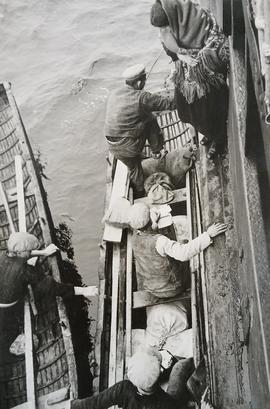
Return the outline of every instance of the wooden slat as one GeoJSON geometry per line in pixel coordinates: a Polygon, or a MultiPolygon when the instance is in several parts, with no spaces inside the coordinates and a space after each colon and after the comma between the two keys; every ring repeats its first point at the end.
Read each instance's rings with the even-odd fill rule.
{"type": "Polygon", "coordinates": [[[32,333],[31,314],[29,301],[25,298],[24,307],[24,322],[25,344],[25,360],[26,380],[27,400],[29,404],[29,408],[34,409],[36,408],[35,399],[35,380],[34,376],[33,353],[33,346],[32,333]]]}
{"type": "Polygon", "coordinates": [[[30,403],[28,402],[24,402],[26,403],[23,403],[12,408],[13,409],[32,409],[32,407],[30,403]]]}
{"type": "Polygon", "coordinates": [[[113,245],[113,250],[112,273],[112,297],[111,320],[111,328],[110,349],[109,372],[109,380],[108,385],[109,387],[115,384],[116,380],[116,371],[117,349],[117,324],[118,290],[119,277],[120,265],[120,245],[115,243],[113,245]]]}
{"type": "Polygon", "coordinates": [[[26,232],[26,215],[25,211],[24,190],[23,180],[22,163],[22,158],[20,155],[16,155],[15,158],[15,165],[16,179],[17,195],[18,209],[19,231],[22,232],[26,232]]]}
{"type": "MultiPolygon", "coordinates": [[[[95,361],[96,365],[95,370],[95,376],[93,380],[93,394],[98,393],[102,388],[103,384],[107,386],[106,381],[106,377],[101,375],[104,368],[104,357],[105,353],[103,349],[107,349],[107,345],[103,346],[104,344],[103,340],[105,335],[109,333],[109,325],[106,325],[106,307],[108,308],[105,298],[106,298],[106,285],[107,281],[106,276],[106,272],[108,268],[107,261],[108,255],[107,248],[111,245],[104,240],[100,245],[100,250],[98,267],[99,287],[99,293],[96,325],[95,340],[95,361]]],[[[113,159],[109,158],[107,159],[106,186],[106,190],[104,208],[104,212],[106,212],[109,206],[110,199],[112,188],[112,179],[113,159]]],[[[90,304],[91,311],[89,311],[89,316],[92,315],[92,307],[90,304]]],[[[105,371],[107,376],[108,365],[105,371]]]]}
{"type": "Polygon", "coordinates": [[[131,356],[132,352],[132,321],[131,323],[132,317],[132,234],[129,230],[127,240],[127,254],[126,277],[126,360],[131,356]]]}
{"type": "Polygon", "coordinates": [[[38,409],[70,409],[71,401],[69,397],[70,393],[70,388],[65,387],[58,390],[50,393],[46,395],[39,397],[37,401],[38,403],[38,409]]]}
{"type": "Polygon", "coordinates": [[[116,382],[122,381],[124,378],[125,352],[125,319],[126,307],[124,302],[126,294],[126,263],[127,249],[126,245],[120,247],[120,260],[119,273],[118,286],[117,319],[117,337],[116,360],[116,382]]]}
{"type": "Polygon", "coordinates": [[[133,309],[143,308],[149,306],[167,303],[175,301],[189,299],[190,297],[190,292],[186,292],[180,295],[174,296],[176,297],[164,298],[158,298],[148,291],[140,290],[141,291],[137,291],[133,292],[133,309]]]}
{"type": "MultiPolygon", "coordinates": [[[[186,193],[186,188],[183,188],[179,189],[173,190],[174,195],[174,199],[170,202],[168,203],[169,205],[175,203],[183,202],[186,201],[187,198],[186,193]]],[[[148,197],[143,197],[135,200],[135,203],[143,203],[150,204],[149,201],[148,197]]]]}
{"type": "MultiPolygon", "coordinates": [[[[34,364],[33,361],[33,339],[31,317],[30,305],[28,300],[26,296],[24,303],[24,322],[25,344],[25,362],[26,380],[26,384],[27,400],[31,408],[36,408],[35,400],[36,402],[35,389],[34,364]]],[[[26,232],[25,206],[23,181],[22,160],[21,156],[17,155],[15,157],[16,187],[17,186],[18,211],[19,225],[19,231],[26,232]]]]}
{"type": "MultiPolygon", "coordinates": [[[[198,322],[197,309],[196,284],[198,261],[197,262],[198,255],[190,260],[191,280],[191,294],[192,330],[193,351],[194,363],[196,367],[199,363],[200,359],[198,333],[198,322]]],[[[191,197],[191,172],[189,171],[186,176],[187,201],[187,218],[189,226],[189,240],[192,240],[193,232],[192,224],[191,197]]]]}
{"type": "MultiPolygon", "coordinates": [[[[114,179],[112,191],[109,208],[110,208],[116,199],[122,197],[127,197],[127,195],[129,184],[129,177],[128,168],[121,161],[117,161],[116,169],[114,179]]],[[[117,243],[121,243],[122,233],[122,228],[117,227],[109,225],[110,224],[105,224],[105,227],[103,236],[103,240],[117,243]]]]}
{"type": "Polygon", "coordinates": [[[1,181],[0,182],[0,191],[2,199],[6,213],[10,228],[11,233],[14,233],[15,231],[14,223],[13,222],[10,212],[9,206],[7,201],[6,194],[1,181]]]}

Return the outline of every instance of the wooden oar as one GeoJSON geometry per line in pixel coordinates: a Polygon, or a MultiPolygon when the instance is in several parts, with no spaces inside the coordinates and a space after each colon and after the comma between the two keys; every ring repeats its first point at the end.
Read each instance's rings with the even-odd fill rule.
{"type": "MultiPolygon", "coordinates": [[[[33,348],[33,341],[31,319],[31,314],[29,301],[26,295],[24,305],[24,322],[25,344],[25,362],[26,378],[27,400],[28,405],[29,409],[36,409],[35,381],[34,376],[33,348]]],[[[15,158],[16,183],[17,187],[18,215],[19,221],[19,231],[26,232],[25,204],[24,197],[23,176],[22,163],[22,159],[20,155],[16,155],[15,158]]]]}

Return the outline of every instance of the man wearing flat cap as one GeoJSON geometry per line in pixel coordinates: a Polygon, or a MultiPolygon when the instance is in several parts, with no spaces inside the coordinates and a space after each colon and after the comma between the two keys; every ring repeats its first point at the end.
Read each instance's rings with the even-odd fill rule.
{"type": "Polygon", "coordinates": [[[59,249],[53,243],[41,250],[38,249],[40,245],[39,241],[34,235],[24,232],[15,232],[10,235],[7,244],[7,252],[2,254],[0,258],[0,280],[1,284],[0,289],[0,334],[4,329],[4,325],[5,311],[16,305],[24,296],[26,292],[28,284],[32,284],[41,295],[52,296],[60,296],[64,298],[69,298],[75,295],[81,295],[88,297],[97,295],[97,291],[96,287],[74,287],[72,284],[56,282],[52,276],[46,275],[37,267],[28,264],[27,261],[32,257],[36,257],[43,256],[47,257],[55,253],[59,249]]]}
{"type": "Polygon", "coordinates": [[[149,349],[145,348],[144,351],[137,351],[129,360],[128,365],[127,380],[120,381],[111,387],[105,390],[98,395],[83,399],[78,399],[71,402],[71,409],[106,409],[116,405],[124,409],[177,409],[180,405],[172,397],[161,389],[158,382],[161,372],[161,354],[153,349],[149,349]]]}
{"type": "Polygon", "coordinates": [[[125,70],[122,75],[126,83],[111,92],[108,98],[105,125],[105,135],[107,139],[110,151],[116,158],[120,160],[129,168],[131,181],[136,193],[139,195],[143,192],[143,171],[141,165],[141,153],[145,145],[146,139],[148,140],[153,157],[158,159],[162,155],[161,151],[163,148],[163,137],[153,112],[158,111],[171,110],[175,108],[175,102],[171,99],[162,97],[156,94],[152,94],[143,90],[146,80],[146,74],[145,67],[140,63],[125,70]]]}

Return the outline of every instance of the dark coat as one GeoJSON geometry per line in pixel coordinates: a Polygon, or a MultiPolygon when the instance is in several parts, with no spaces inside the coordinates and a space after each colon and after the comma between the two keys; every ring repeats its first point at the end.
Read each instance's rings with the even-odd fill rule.
{"type": "Polygon", "coordinates": [[[117,383],[113,386],[103,391],[99,395],[79,400],[75,400],[71,402],[71,409],[104,409],[109,408],[114,405],[118,405],[120,408],[127,409],[177,409],[179,405],[168,395],[160,388],[158,386],[156,392],[151,395],[140,395],[138,392],[136,387],[128,380],[124,380],[117,383]]]}

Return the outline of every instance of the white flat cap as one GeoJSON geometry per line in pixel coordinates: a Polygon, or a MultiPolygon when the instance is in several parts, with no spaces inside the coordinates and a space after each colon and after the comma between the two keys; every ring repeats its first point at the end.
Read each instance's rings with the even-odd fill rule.
{"type": "Polygon", "coordinates": [[[122,73],[122,77],[127,80],[134,80],[141,77],[142,75],[146,74],[145,67],[143,64],[137,64],[133,66],[128,68],[122,73]]]}
{"type": "Polygon", "coordinates": [[[144,391],[145,394],[149,394],[154,391],[152,389],[158,379],[160,375],[161,369],[161,363],[162,357],[160,353],[152,348],[147,348],[147,346],[144,350],[138,351],[129,359],[128,366],[128,370],[127,375],[129,380],[138,388],[144,391]]]}

